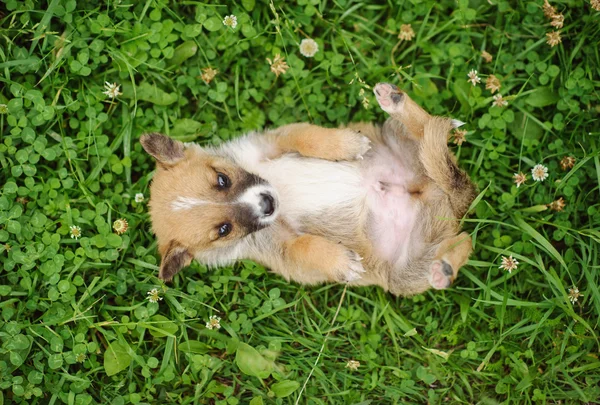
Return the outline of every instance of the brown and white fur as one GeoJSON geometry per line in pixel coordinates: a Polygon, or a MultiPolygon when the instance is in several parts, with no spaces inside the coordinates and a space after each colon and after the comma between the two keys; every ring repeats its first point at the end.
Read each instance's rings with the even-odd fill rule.
{"type": "Polygon", "coordinates": [[[194,259],[208,266],[223,266],[241,259],[254,260],[286,278],[302,283],[342,282],[354,285],[378,285],[397,295],[413,295],[431,288],[447,289],[472,251],[470,235],[460,232],[458,219],[465,215],[475,195],[475,188],[465,173],[460,170],[446,144],[453,122],[449,119],[431,116],[393,85],[380,83],[374,89],[379,105],[391,116],[382,127],[361,122],[344,128],[330,129],[308,124],[293,124],[261,133],[251,133],[215,148],[203,148],[195,144],[183,144],[160,134],[143,135],[140,143],[158,162],[151,188],[150,213],[162,260],[158,277],[167,281],[194,259]]]}

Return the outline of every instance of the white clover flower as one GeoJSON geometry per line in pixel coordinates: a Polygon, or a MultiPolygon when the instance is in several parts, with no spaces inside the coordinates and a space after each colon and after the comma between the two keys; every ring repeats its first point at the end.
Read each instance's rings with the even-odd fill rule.
{"type": "Polygon", "coordinates": [[[301,41],[299,48],[300,48],[300,52],[303,56],[308,57],[312,57],[317,53],[319,49],[318,45],[315,40],[308,38],[306,38],[301,41]]]}
{"type": "Polygon", "coordinates": [[[560,198],[548,204],[547,205],[548,208],[554,211],[558,212],[563,211],[566,205],[566,203],[563,197],[560,197],[560,198]]]}
{"type": "Polygon", "coordinates": [[[79,226],[73,225],[69,227],[70,231],[70,234],[71,238],[76,239],[76,240],[81,237],[81,229],[79,226]]]}
{"type": "Polygon", "coordinates": [[[289,67],[285,61],[285,60],[280,54],[276,54],[272,61],[270,58],[266,58],[270,66],[270,70],[278,77],[280,74],[284,74],[289,68],[289,67]]]}
{"type": "Polygon", "coordinates": [[[8,113],[8,109],[6,104],[0,104],[0,114],[4,114],[8,113]]]}
{"type": "Polygon", "coordinates": [[[202,69],[201,79],[207,84],[208,84],[215,78],[219,71],[210,67],[207,67],[202,69]]]}
{"type": "Polygon", "coordinates": [[[468,74],[469,79],[467,81],[471,82],[472,85],[475,86],[482,81],[481,80],[478,74],[477,70],[471,70],[468,74]]]}
{"type": "Polygon", "coordinates": [[[562,42],[562,39],[560,35],[560,31],[553,31],[555,32],[550,32],[546,34],[547,40],[546,39],[547,44],[553,47],[557,45],[562,42]]]}
{"type": "Polygon", "coordinates": [[[402,41],[408,41],[412,40],[415,36],[415,33],[411,25],[412,24],[402,24],[400,30],[398,38],[402,41]]]}
{"type": "Polygon", "coordinates": [[[360,365],[360,362],[355,360],[349,360],[346,364],[346,366],[345,367],[353,371],[357,370],[360,365]]]}
{"type": "Polygon", "coordinates": [[[573,288],[569,288],[569,299],[573,305],[576,301],[577,302],[579,297],[583,296],[584,295],[580,293],[578,288],[575,285],[573,288]]]}
{"type": "Polygon", "coordinates": [[[502,256],[502,262],[499,268],[503,269],[509,272],[510,273],[512,273],[512,271],[517,269],[518,267],[519,262],[514,258],[512,256],[506,257],[502,256]]]}
{"type": "Polygon", "coordinates": [[[490,74],[486,80],[486,86],[485,88],[490,90],[492,94],[500,90],[501,86],[501,82],[500,81],[496,76],[492,74],[491,76],[490,74]]]}
{"type": "Polygon", "coordinates": [[[221,318],[215,315],[213,315],[209,317],[209,321],[207,322],[206,323],[206,328],[211,330],[213,329],[217,329],[217,330],[221,328],[220,322],[221,320],[221,318]]]}
{"type": "Polygon", "coordinates": [[[493,96],[493,106],[502,107],[506,106],[508,103],[503,97],[501,94],[497,94],[493,96]]]}
{"type": "Polygon", "coordinates": [[[513,177],[513,179],[515,183],[517,188],[518,188],[522,185],[527,181],[527,178],[525,174],[521,172],[522,173],[515,173],[513,177]]]}
{"type": "Polygon", "coordinates": [[[541,164],[537,164],[531,171],[533,180],[538,181],[543,181],[549,176],[547,167],[541,164]]]}
{"type": "Polygon", "coordinates": [[[237,27],[238,21],[237,23],[237,18],[234,14],[227,16],[224,18],[223,23],[224,25],[233,29],[234,29],[237,27]]]}
{"type": "Polygon", "coordinates": [[[113,83],[105,82],[105,91],[102,93],[104,94],[110,98],[114,99],[122,94],[119,90],[121,86],[116,83],[113,83]]]}
{"type": "Polygon", "coordinates": [[[113,224],[113,228],[116,233],[120,235],[124,233],[128,230],[128,223],[126,219],[122,218],[115,220],[113,224]]]}
{"type": "Polygon", "coordinates": [[[137,193],[136,195],[135,193],[134,201],[137,203],[142,203],[144,201],[144,197],[143,193],[137,193]]]}
{"type": "Polygon", "coordinates": [[[467,130],[465,130],[455,129],[453,134],[454,138],[453,142],[458,145],[460,146],[461,145],[465,142],[467,133],[467,130]]]}
{"type": "Polygon", "coordinates": [[[561,159],[560,163],[562,170],[567,170],[573,168],[575,164],[576,160],[574,157],[570,156],[566,156],[562,159],[561,159]]]}
{"type": "Polygon", "coordinates": [[[163,298],[159,296],[159,292],[157,288],[155,288],[147,292],[147,299],[152,303],[156,303],[162,300],[163,300],[163,298]]]}

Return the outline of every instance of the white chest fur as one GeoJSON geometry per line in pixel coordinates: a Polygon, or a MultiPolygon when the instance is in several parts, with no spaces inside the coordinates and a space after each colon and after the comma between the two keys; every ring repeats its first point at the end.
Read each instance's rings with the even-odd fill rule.
{"type": "Polygon", "coordinates": [[[320,212],[341,209],[355,209],[358,213],[364,206],[364,201],[366,194],[359,167],[356,163],[342,162],[333,162],[317,159],[305,158],[290,154],[274,160],[264,161],[258,164],[256,168],[257,174],[268,181],[277,190],[282,215],[294,226],[308,215],[314,215],[320,212]]]}

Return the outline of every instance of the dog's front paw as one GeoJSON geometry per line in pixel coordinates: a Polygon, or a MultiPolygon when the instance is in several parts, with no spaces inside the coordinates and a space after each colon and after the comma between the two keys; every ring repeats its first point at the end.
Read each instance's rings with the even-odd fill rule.
{"type": "Polygon", "coordinates": [[[400,113],[404,107],[404,103],[405,95],[398,87],[392,84],[386,83],[378,83],[374,88],[374,93],[379,104],[382,109],[389,114],[400,113]]]}
{"type": "Polygon", "coordinates": [[[362,258],[355,252],[351,250],[345,250],[345,257],[341,260],[336,269],[334,269],[336,276],[337,281],[343,283],[350,283],[358,280],[362,278],[362,274],[366,272],[362,264],[362,258]]]}
{"type": "Polygon", "coordinates": [[[349,129],[341,129],[337,134],[339,141],[335,160],[352,160],[363,159],[365,154],[371,149],[371,144],[368,138],[353,130],[349,129]]]}
{"type": "Polygon", "coordinates": [[[455,275],[454,269],[452,267],[447,261],[443,260],[434,260],[430,267],[429,281],[431,286],[435,289],[439,290],[448,288],[451,285],[455,275]]]}

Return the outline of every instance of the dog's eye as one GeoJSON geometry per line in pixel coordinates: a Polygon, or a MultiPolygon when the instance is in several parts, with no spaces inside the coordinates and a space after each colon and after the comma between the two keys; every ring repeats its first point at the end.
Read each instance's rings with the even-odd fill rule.
{"type": "Polygon", "coordinates": [[[229,178],[229,177],[222,173],[218,173],[217,180],[217,186],[221,189],[225,189],[230,187],[231,186],[231,182],[229,178]]]}
{"type": "Polygon", "coordinates": [[[220,225],[218,229],[218,234],[220,238],[227,236],[231,231],[233,227],[232,226],[230,223],[224,223],[220,225]]]}

